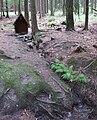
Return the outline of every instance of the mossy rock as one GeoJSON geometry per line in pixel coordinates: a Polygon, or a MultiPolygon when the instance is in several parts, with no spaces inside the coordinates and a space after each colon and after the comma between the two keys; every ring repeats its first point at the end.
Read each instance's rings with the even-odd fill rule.
{"type": "Polygon", "coordinates": [[[37,73],[33,67],[27,65],[13,64],[9,63],[5,61],[0,61],[0,102],[2,105],[4,104],[8,105],[5,108],[5,113],[9,113],[20,109],[28,107],[32,107],[33,104],[37,101],[36,99],[38,95],[45,91],[45,93],[49,93],[51,96],[51,100],[55,102],[56,104],[60,104],[60,100],[57,98],[57,94],[56,94],[51,86],[43,80],[39,74],[37,73]],[[16,107],[17,106],[19,107],[16,107]]]}

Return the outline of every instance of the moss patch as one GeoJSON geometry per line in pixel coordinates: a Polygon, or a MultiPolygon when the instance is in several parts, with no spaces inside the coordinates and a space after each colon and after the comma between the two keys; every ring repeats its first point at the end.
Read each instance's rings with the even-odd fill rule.
{"type": "MultiPolygon", "coordinates": [[[[42,92],[44,91],[50,94],[51,94],[51,99],[57,103],[59,103],[59,99],[58,101],[56,93],[53,90],[50,85],[45,82],[41,77],[34,69],[33,67],[25,65],[16,64],[12,64],[4,61],[0,61],[0,100],[4,94],[4,97],[6,93],[6,95],[8,94],[12,91],[15,90],[13,91],[15,92],[10,94],[15,94],[16,98],[14,101],[16,104],[17,102],[15,101],[19,100],[21,104],[22,103],[26,105],[27,107],[30,100],[31,103],[32,103],[31,101],[35,101],[37,96],[42,92]]],[[[8,95],[10,96],[9,98],[11,102],[10,102],[11,104],[13,100],[11,99],[12,95],[8,95]]],[[[7,103],[7,100],[6,101],[7,103]]],[[[8,110],[9,112],[9,109],[8,110]]]]}

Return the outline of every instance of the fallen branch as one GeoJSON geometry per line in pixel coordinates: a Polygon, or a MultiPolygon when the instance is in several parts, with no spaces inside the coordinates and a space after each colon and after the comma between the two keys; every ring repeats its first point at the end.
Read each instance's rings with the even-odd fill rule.
{"type": "Polygon", "coordinates": [[[42,109],[46,111],[51,118],[55,118],[54,117],[51,112],[48,111],[48,109],[46,109],[43,105],[39,104],[39,105],[42,109]]]}
{"type": "Polygon", "coordinates": [[[85,70],[91,66],[96,60],[95,58],[93,61],[91,61],[86,67],[85,66],[83,70],[85,70]]]}
{"type": "Polygon", "coordinates": [[[60,89],[64,89],[62,90],[68,93],[68,92],[72,90],[68,87],[65,89],[58,80],[51,76],[51,78],[62,88],[60,89]]]}
{"type": "Polygon", "coordinates": [[[50,101],[40,100],[42,99],[36,98],[36,100],[37,100],[44,103],[51,104],[56,104],[56,102],[50,101]]]}

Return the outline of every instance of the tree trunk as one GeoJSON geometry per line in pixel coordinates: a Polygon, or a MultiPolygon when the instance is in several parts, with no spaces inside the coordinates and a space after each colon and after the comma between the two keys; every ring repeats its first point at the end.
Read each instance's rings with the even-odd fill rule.
{"type": "Polygon", "coordinates": [[[74,25],[73,12],[73,0],[66,0],[66,29],[67,31],[71,31],[74,30],[74,25]]]}
{"type": "Polygon", "coordinates": [[[1,14],[0,19],[2,19],[2,0],[0,0],[0,12],[1,14]]]}
{"type": "Polygon", "coordinates": [[[18,7],[18,14],[22,13],[21,12],[21,1],[19,0],[18,7]]]}
{"type": "Polygon", "coordinates": [[[32,35],[34,35],[38,32],[38,28],[37,23],[36,13],[35,0],[30,0],[30,3],[31,7],[30,5],[31,13],[31,19],[32,31],[32,35]]]}
{"type": "Polygon", "coordinates": [[[53,0],[50,0],[50,4],[51,8],[50,7],[51,12],[51,16],[54,16],[53,5],[53,0]]]}
{"type": "Polygon", "coordinates": [[[6,0],[6,18],[9,18],[8,6],[8,0],[6,0]]]}
{"type": "Polygon", "coordinates": [[[91,14],[93,14],[93,0],[90,0],[91,6],[91,14]]]}
{"type": "Polygon", "coordinates": [[[84,30],[88,30],[88,18],[89,6],[89,0],[86,0],[86,5],[85,18],[85,25],[84,30]]]}
{"type": "Polygon", "coordinates": [[[39,19],[42,18],[42,0],[39,0],[39,15],[40,13],[39,19]]]}
{"type": "Polygon", "coordinates": [[[96,3],[97,1],[95,0],[94,3],[95,1],[94,6],[95,10],[96,8],[96,3]]]}
{"type": "Polygon", "coordinates": [[[45,13],[48,13],[48,0],[47,0],[46,5],[46,10],[47,12],[45,13]]]}
{"type": "Polygon", "coordinates": [[[66,1],[65,0],[61,1],[63,2],[62,5],[63,16],[65,16],[66,15],[65,6],[66,1]]]}
{"type": "Polygon", "coordinates": [[[29,10],[28,5],[28,0],[24,0],[24,10],[25,18],[29,24],[29,11],[28,8],[29,10]]]}
{"type": "Polygon", "coordinates": [[[14,0],[14,11],[16,15],[16,0],[14,0]]]}

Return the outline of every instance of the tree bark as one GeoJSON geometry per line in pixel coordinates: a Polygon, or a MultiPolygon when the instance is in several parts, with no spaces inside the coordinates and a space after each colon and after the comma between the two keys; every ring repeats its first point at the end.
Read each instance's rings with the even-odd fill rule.
{"type": "Polygon", "coordinates": [[[93,14],[93,0],[90,0],[91,4],[91,14],[93,14]]]}
{"type": "Polygon", "coordinates": [[[30,0],[30,3],[31,7],[30,5],[31,13],[31,19],[32,31],[32,35],[35,35],[38,31],[38,27],[37,22],[36,13],[35,0],[30,0]]]}
{"type": "Polygon", "coordinates": [[[63,2],[62,5],[63,16],[67,15],[66,14],[66,12],[65,5],[66,7],[65,3],[66,5],[66,0],[61,1],[63,2]]]}
{"type": "Polygon", "coordinates": [[[16,0],[14,0],[14,10],[16,16],[16,0]]]}
{"type": "Polygon", "coordinates": [[[83,30],[88,30],[88,18],[89,6],[89,0],[86,0],[86,5],[85,18],[85,26],[83,30]]]}
{"type": "Polygon", "coordinates": [[[8,0],[6,0],[6,18],[9,18],[8,6],[8,0]]]}
{"type": "Polygon", "coordinates": [[[96,4],[97,0],[93,1],[95,2],[94,5],[95,10],[96,8],[96,4]]]}
{"type": "Polygon", "coordinates": [[[55,1],[51,0],[50,0],[50,4],[51,8],[50,7],[51,12],[51,16],[54,16],[53,6],[53,2],[55,1]]]}
{"type": "Polygon", "coordinates": [[[29,11],[28,8],[29,10],[28,5],[28,0],[24,0],[24,10],[25,18],[29,24],[29,11]]]}
{"type": "Polygon", "coordinates": [[[21,1],[19,0],[18,7],[18,14],[22,13],[21,12],[21,1]]]}
{"type": "Polygon", "coordinates": [[[74,25],[73,12],[73,0],[66,0],[66,31],[70,31],[74,30],[74,25]]]}

